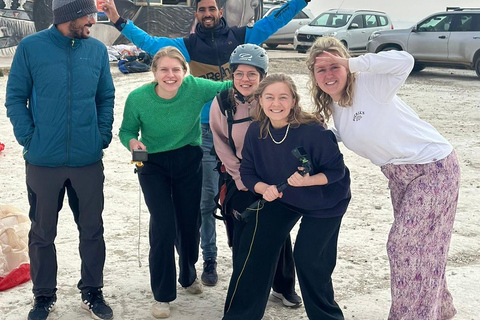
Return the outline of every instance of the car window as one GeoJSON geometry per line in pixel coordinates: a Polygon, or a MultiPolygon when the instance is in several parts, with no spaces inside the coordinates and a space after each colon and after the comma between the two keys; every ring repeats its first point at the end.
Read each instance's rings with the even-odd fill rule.
{"type": "Polygon", "coordinates": [[[336,28],[341,27],[346,25],[351,16],[351,14],[332,13],[323,13],[312,21],[310,24],[311,26],[330,27],[334,27],[336,28]]]}
{"type": "Polygon", "coordinates": [[[359,15],[355,16],[352,20],[352,24],[355,23],[358,25],[358,28],[364,28],[363,15],[359,15]]]}
{"type": "Polygon", "coordinates": [[[377,18],[378,18],[379,26],[384,26],[388,25],[388,18],[386,16],[378,15],[377,18]]]}
{"type": "Polygon", "coordinates": [[[438,15],[430,18],[426,20],[418,25],[417,30],[421,32],[436,32],[449,31],[453,17],[453,15],[438,15]]]}
{"type": "Polygon", "coordinates": [[[292,19],[308,19],[308,16],[302,11],[301,11],[292,19]]]}
{"type": "Polygon", "coordinates": [[[457,15],[457,18],[452,28],[452,31],[480,31],[480,13],[479,15],[473,14],[460,14],[462,15],[457,15]]]}
{"type": "Polygon", "coordinates": [[[369,28],[377,27],[378,26],[376,16],[372,14],[367,14],[366,13],[365,18],[366,27],[369,28]]]}

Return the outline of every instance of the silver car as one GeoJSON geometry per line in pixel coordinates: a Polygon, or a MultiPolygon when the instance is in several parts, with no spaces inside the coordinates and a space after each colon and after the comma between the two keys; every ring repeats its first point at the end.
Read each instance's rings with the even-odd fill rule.
{"type": "Polygon", "coordinates": [[[295,32],[294,46],[297,51],[303,53],[311,47],[316,38],[324,36],[333,36],[337,38],[351,51],[361,52],[366,50],[366,46],[369,36],[374,32],[380,30],[387,30],[394,29],[390,19],[385,12],[368,10],[331,9],[321,14],[312,21],[309,25],[302,27],[295,32]]]}
{"type": "Polygon", "coordinates": [[[435,66],[474,69],[480,78],[480,9],[467,9],[455,7],[448,7],[446,11],[432,14],[409,29],[401,29],[390,31],[382,31],[373,33],[370,38],[367,47],[368,52],[375,52],[390,50],[403,50],[409,52],[415,59],[414,71],[419,71],[428,66],[435,66]]]}
{"type": "MultiPolygon", "coordinates": [[[[313,13],[308,8],[304,8],[285,26],[280,29],[275,33],[268,38],[264,43],[268,48],[272,49],[276,48],[279,44],[293,44],[294,38],[294,34],[297,29],[311,22],[314,17],[313,13]]],[[[283,1],[277,1],[273,2],[265,1],[263,3],[263,17],[266,17],[272,14],[283,5],[283,1]]]]}

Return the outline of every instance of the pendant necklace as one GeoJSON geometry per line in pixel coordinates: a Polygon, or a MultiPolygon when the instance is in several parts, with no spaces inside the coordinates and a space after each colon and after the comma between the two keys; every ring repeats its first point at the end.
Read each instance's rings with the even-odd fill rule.
{"type": "Polygon", "coordinates": [[[287,127],[284,137],[280,141],[276,141],[273,137],[268,126],[267,130],[269,135],[273,142],[278,145],[279,144],[283,143],[287,136],[289,131],[290,126],[290,122],[287,126],[287,127]]]}

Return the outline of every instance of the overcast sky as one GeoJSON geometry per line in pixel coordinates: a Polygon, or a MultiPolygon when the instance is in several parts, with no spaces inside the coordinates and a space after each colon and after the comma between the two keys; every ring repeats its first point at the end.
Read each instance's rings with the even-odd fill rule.
{"type": "Polygon", "coordinates": [[[474,7],[480,8],[480,0],[391,0],[331,0],[327,1],[321,0],[311,0],[307,7],[316,15],[317,15],[328,9],[340,7],[346,9],[367,9],[384,11],[389,15],[393,22],[395,27],[395,22],[399,22],[398,26],[403,28],[412,25],[432,13],[444,11],[447,6],[474,7]]]}

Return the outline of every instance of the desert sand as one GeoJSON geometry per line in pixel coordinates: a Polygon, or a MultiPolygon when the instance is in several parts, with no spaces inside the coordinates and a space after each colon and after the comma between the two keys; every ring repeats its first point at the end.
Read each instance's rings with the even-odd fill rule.
{"type": "MultiPolygon", "coordinates": [[[[475,320],[480,318],[480,137],[480,81],[471,70],[427,69],[409,77],[399,94],[421,117],[435,126],[454,146],[461,164],[462,175],[460,196],[447,269],[447,278],[458,312],[454,320],[475,320]]],[[[153,319],[150,310],[153,300],[149,283],[148,254],[148,224],[149,214],[143,201],[139,196],[139,187],[129,153],[119,141],[118,135],[125,99],[134,88],[153,79],[150,73],[123,75],[112,65],[116,91],[114,135],[111,145],[105,152],[105,205],[104,216],[107,257],[104,273],[104,294],[114,311],[115,319],[153,319]]],[[[385,246],[393,215],[387,183],[379,168],[347,150],[341,145],[352,179],[352,200],[342,224],[339,240],[337,265],[333,278],[337,301],[342,308],[346,319],[379,320],[387,318],[390,302],[388,259],[385,246]]],[[[80,307],[80,296],[76,286],[79,279],[78,233],[66,200],[59,217],[58,235],[56,241],[58,257],[58,298],[56,310],[51,313],[49,320],[70,320],[89,319],[89,314],[80,307]]],[[[206,287],[203,294],[191,296],[178,286],[178,297],[172,304],[171,320],[212,320],[221,318],[225,296],[231,271],[231,253],[228,247],[222,221],[217,221],[218,266],[219,282],[215,287],[206,287]]],[[[16,141],[4,108],[0,115],[0,141],[7,146],[0,154],[0,203],[16,206],[27,214],[29,208],[26,193],[24,164],[21,148],[16,141]]],[[[31,281],[0,293],[0,319],[25,319],[32,303],[31,281]]],[[[304,58],[282,59],[271,60],[270,72],[285,72],[291,75],[299,87],[303,104],[308,109],[311,105],[306,85],[307,79],[304,58]]],[[[272,320],[307,319],[304,308],[288,309],[275,302],[269,302],[264,319],[272,320]]],[[[7,75],[0,78],[0,100],[4,103],[7,75]]],[[[203,262],[201,257],[196,266],[200,277],[203,262]]],[[[295,228],[291,236],[295,240],[295,228]]]]}

